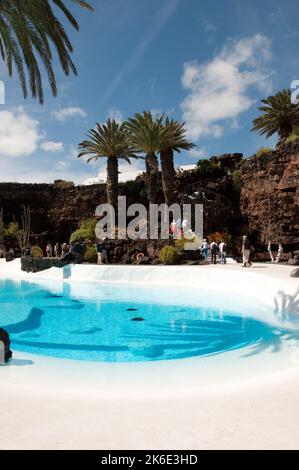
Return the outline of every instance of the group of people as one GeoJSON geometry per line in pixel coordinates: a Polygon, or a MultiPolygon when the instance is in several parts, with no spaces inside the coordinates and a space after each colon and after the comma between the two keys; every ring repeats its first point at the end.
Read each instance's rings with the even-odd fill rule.
{"type": "MultiPolygon", "coordinates": [[[[217,261],[217,256],[219,253],[220,263],[225,265],[227,261],[227,243],[223,240],[218,244],[217,242],[213,241],[209,244],[207,240],[203,239],[201,250],[202,255],[207,259],[210,251],[211,257],[211,263],[216,265],[217,261]]],[[[250,267],[252,264],[250,260],[251,255],[252,247],[251,243],[247,235],[244,235],[242,239],[242,267],[250,267]]]]}
{"type": "Polygon", "coordinates": [[[46,255],[46,257],[50,258],[51,257],[62,258],[69,252],[70,248],[70,246],[66,243],[62,243],[61,245],[57,242],[54,246],[54,248],[50,242],[48,242],[45,249],[46,255]]]}
{"type": "Polygon", "coordinates": [[[222,264],[226,264],[227,260],[227,245],[225,241],[223,240],[218,244],[217,242],[213,241],[209,244],[206,239],[203,239],[201,250],[202,255],[207,259],[210,251],[211,257],[211,263],[216,265],[217,261],[217,256],[219,253],[221,265],[222,264]]]}
{"type": "MultiPolygon", "coordinates": [[[[61,245],[57,242],[54,246],[54,248],[50,242],[48,242],[45,249],[46,255],[49,258],[53,257],[58,258],[62,260],[68,261],[74,259],[78,261],[83,258],[87,248],[85,243],[81,241],[81,242],[66,244],[68,243],[62,243],[61,245]]],[[[107,263],[107,254],[105,240],[103,239],[98,241],[96,245],[97,258],[97,263],[102,264],[107,263]]]]}
{"type": "Polygon", "coordinates": [[[190,225],[188,220],[186,219],[176,219],[178,220],[173,220],[170,225],[170,233],[179,237],[183,237],[190,229],[190,225]]]}

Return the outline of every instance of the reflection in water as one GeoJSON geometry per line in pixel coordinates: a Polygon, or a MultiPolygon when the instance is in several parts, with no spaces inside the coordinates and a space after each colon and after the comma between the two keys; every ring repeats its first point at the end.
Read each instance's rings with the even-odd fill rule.
{"type": "MultiPolygon", "coordinates": [[[[282,322],[277,326],[257,320],[258,310],[255,310],[254,318],[231,312],[222,305],[230,305],[224,297],[221,308],[212,308],[206,303],[204,307],[155,303],[155,291],[144,290],[144,298],[149,300],[142,302],[134,300],[135,293],[132,289],[130,300],[122,301],[117,299],[117,288],[111,298],[111,287],[99,286],[99,296],[89,297],[80,300],[72,298],[70,284],[63,283],[62,295],[53,294],[37,285],[22,282],[21,288],[16,284],[6,282],[5,287],[0,283],[1,304],[0,321],[11,336],[13,348],[29,353],[84,360],[123,362],[150,361],[213,355],[250,346],[243,354],[244,357],[268,350],[275,352],[280,351],[283,341],[299,340],[299,333],[282,322]],[[142,316],[133,317],[132,311],[142,311],[142,316]]],[[[290,319],[289,313],[297,308],[298,298],[285,298],[278,311],[286,312],[284,318],[290,319]]],[[[177,292],[177,297],[179,302],[181,293],[177,292]]]]}
{"type": "Polygon", "coordinates": [[[23,321],[13,324],[11,324],[5,325],[4,329],[10,334],[14,334],[21,333],[25,331],[31,331],[37,329],[41,326],[41,318],[43,314],[44,316],[44,311],[38,308],[32,308],[28,317],[23,321]]]}

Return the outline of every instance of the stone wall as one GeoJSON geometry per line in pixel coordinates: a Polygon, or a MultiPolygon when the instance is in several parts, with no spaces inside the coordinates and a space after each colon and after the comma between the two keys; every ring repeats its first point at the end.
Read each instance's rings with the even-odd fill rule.
{"type": "Polygon", "coordinates": [[[40,258],[32,257],[26,256],[28,257],[22,257],[21,260],[21,269],[26,272],[34,272],[32,273],[43,271],[51,268],[52,267],[56,267],[61,268],[68,264],[69,264],[69,262],[58,260],[60,259],[54,258],[40,258]]]}
{"type": "Polygon", "coordinates": [[[259,244],[265,246],[270,238],[273,243],[282,242],[286,250],[295,250],[299,248],[299,143],[280,146],[274,151],[248,159],[242,168],[241,210],[244,218],[248,221],[249,230],[256,238],[259,244]]]}
{"type": "MultiPolygon", "coordinates": [[[[186,171],[178,174],[178,200],[182,203],[202,203],[204,207],[204,235],[217,231],[229,231],[237,242],[247,229],[254,235],[259,246],[265,247],[270,236],[274,243],[281,241],[287,250],[295,250],[299,248],[299,143],[280,146],[277,150],[258,157],[254,156],[244,162],[241,154],[228,154],[212,159],[222,170],[215,175],[202,176],[198,170],[186,171]],[[242,183],[241,199],[234,185],[235,172],[241,173],[242,183]]],[[[75,186],[71,183],[59,181],[53,184],[32,184],[0,183],[0,205],[4,210],[4,217],[6,224],[15,218],[19,221],[23,205],[30,205],[32,218],[32,242],[44,247],[47,241],[68,242],[70,236],[82,220],[93,216],[97,205],[106,201],[106,185],[75,186]]],[[[127,203],[137,202],[147,204],[144,176],[136,180],[120,185],[120,195],[127,195],[127,203]]],[[[128,251],[122,249],[120,243],[114,248],[119,251],[119,260],[127,263],[128,251]]],[[[159,197],[163,203],[163,195],[160,190],[159,197]]]]}
{"type": "MultiPolygon", "coordinates": [[[[32,229],[33,236],[31,242],[44,246],[48,240],[54,242],[68,242],[71,233],[78,228],[79,223],[86,218],[93,217],[98,204],[106,202],[106,190],[105,185],[99,184],[88,186],[75,186],[71,182],[59,181],[54,184],[34,184],[0,183],[0,205],[4,210],[4,218],[6,223],[10,222],[15,215],[16,220],[20,220],[23,205],[29,205],[31,209],[32,229]]],[[[188,171],[180,174],[178,179],[179,193],[179,199],[181,203],[204,203],[205,222],[205,234],[215,231],[232,230],[240,223],[241,215],[239,208],[239,203],[231,198],[231,177],[226,174],[226,170],[223,167],[223,175],[206,179],[200,177],[197,171],[188,171]],[[198,196],[192,197],[195,192],[198,196]]],[[[147,205],[146,191],[144,178],[142,177],[134,181],[120,185],[120,195],[127,195],[127,204],[138,202],[147,205]]],[[[159,202],[164,202],[162,190],[159,190],[159,202]]]]}
{"type": "MultiPolygon", "coordinates": [[[[20,220],[23,205],[27,205],[31,207],[32,232],[34,235],[31,242],[44,245],[48,240],[54,242],[68,242],[72,232],[77,229],[81,221],[94,215],[97,205],[106,202],[106,188],[104,184],[99,184],[87,186],[76,186],[72,183],[61,181],[51,184],[30,184],[8,183],[0,183],[0,205],[4,210],[4,220],[6,224],[14,219],[20,220]]],[[[125,194],[128,198],[128,203],[135,201],[137,197],[143,203],[142,195],[143,183],[132,182],[126,185],[120,183],[120,194],[125,194]]]]}

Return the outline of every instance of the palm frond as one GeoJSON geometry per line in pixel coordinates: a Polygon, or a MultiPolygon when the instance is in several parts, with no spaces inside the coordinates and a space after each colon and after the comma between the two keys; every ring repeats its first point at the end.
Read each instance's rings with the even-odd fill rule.
{"type": "MultiPolygon", "coordinates": [[[[71,58],[71,54],[73,50],[71,42],[63,26],[58,19],[51,5],[57,8],[74,28],[78,31],[79,25],[63,0],[1,0],[0,5],[0,54],[7,67],[9,75],[12,76],[14,65],[19,77],[24,97],[27,98],[27,80],[33,97],[38,99],[42,104],[44,100],[42,77],[39,62],[40,60],[46,71],[53,96],[57,95],[57,89],[53,65],[52,47],[55,50],[64,74],[77,73],[76,68],[71,58]]],[[[71,0],[84,9],[92,10],[91,4],[81,0],[71,0]]]]}
{"type": "Polygon", "coordinates": [[[268,138],[277,132],[280,138],[287,137],[293,130],[293,129],[299,125],[299,105],[291,103],[291,93],[289,89],[285,89],[280,91],[276,94],[260,101],[264,104],[257,109],[261,112],[261,115],[253,120],[253,126],[251,130],[261,135],[264,135],[268,138]]]}
{"type": "Polygon", "coordinates": [[[109,119],[103,124],[97,123],[94,129],[90,130],[87,135],[88,138],[79,144],[79,148],[80,152],[78,158],[85,156],[89,156],[88,161],[96,160],[103,157],[124,159],[128,161],[132,158],[140,158],[136,153],[134,148],[133,148],[128,140],[128,135],[123,124],[118,123],[113,119],[109,119]]]}
{"type": "Polygon", "coordinates": [[[163,131],[162,145],[159,152],[170,149],[179,153],[182,150],[189,150],[195,147],[196,145],[188,141],[186,135],[185,123],[177,121],[173,119],[169,119],[169,117],[166,117],[164,126],[163,131]]]}

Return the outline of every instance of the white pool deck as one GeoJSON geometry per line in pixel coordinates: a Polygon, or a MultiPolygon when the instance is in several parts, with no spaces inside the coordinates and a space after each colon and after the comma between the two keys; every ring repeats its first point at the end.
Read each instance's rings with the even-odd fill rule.
{"type": "MultiPolygon", "coordinates": [[[[102,364],[40,357],[17,352],[9,366],[0,367],[0,449],[243,449],[299,449],[299,349],[296,343],[278,353],[268,350],[244,359],[234,352],[204,358],[129,364],[102,364]]],[[[53,279],[65,279],[79,295],[83,280],[104,281],[122,283],[131,282],[135,285],[146,283],[199,287],[212,290],[221,286],[221,290],[252,296],[272,308],[276,302],[278,311],[284,301],[297,305],[299,281],[290,277],[291,267],[259,263],[247,270],[238,265],[174,267],[154,266],[75,266],[71,271],[54,269],[34,275],[21,273],[18,262],[7,263],[0,259],[0,277],[10,277],[14,279],[26,279],[47,284],[53,279]]]]}

